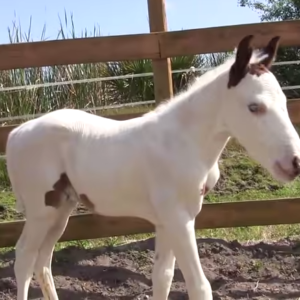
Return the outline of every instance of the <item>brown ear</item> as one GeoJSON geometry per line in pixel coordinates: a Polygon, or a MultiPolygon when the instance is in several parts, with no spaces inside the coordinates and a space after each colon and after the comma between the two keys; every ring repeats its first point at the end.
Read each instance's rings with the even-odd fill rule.
{"type": "Polygon", "coordinates": [[[252,41],[254,37],[253,35],[248,35],[241,40],[238,46],[236,55],[236,59],[230,70],[229,75],[228,88],[234,87],[235,86],[244,78],[248,71],[249,67],[249,62],[251,58],[253,52],[253,48],[251,44],[252,41]]]}
{"type": "Polygon", "coordinates": [[[261,62],[265,67],[269,69],[270,68],[272,63],[275,59],[277,52],[279,44],[280,36],[276,36],[271,39],[266,47],[262,49],[262,54],[268,54],[268,56],[263,60],[261,62]]]}

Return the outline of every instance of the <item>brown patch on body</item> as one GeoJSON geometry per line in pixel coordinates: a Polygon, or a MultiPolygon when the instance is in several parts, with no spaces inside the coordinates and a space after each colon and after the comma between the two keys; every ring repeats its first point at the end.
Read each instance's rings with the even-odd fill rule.
{"type": "Polygon", "coordinates": [[[66,190],[71,184],[69,179],[66,173],[62,173],[60,177],[57,182],[55,182],[53,186],[53,190],[46,192],[45,197],[45,205],[47,206],[51,206],[55,208],[58,208],[61,204],[61,196],[64,195],[68,198],[69,196],[66,192],[66,190]]]}
{"type": "Polygon", "coordinates": [[[83,205],[87,207],[91,212],[95,212],[95,206],[90,200],[87,196],[86,194],[80,194],[80,196],[79,196],[81,201],[83,205]]]}
{"type": "Polygon", "coordinates": [[[205,184],[204,183],[202,190],[201,188],[200,195],[201,195],[205,196],[210,190],[210,188],[205,184]]]}
{"type": "Polygon", "coordinates": [[[206,184],[204,187],[204,195],[206,195],[210,190],[210,189],[206,184]]]}
{"type": "MultiPolygon", "coordinates": [[[[53,190],[46,192],[45,197],[45,205],[47,206],[51,206],[55,208],[59,208],[62,204],[62,200],[64,200],[69,201],[68,200],[70,196],[67,191],[67,189],[72,187],[71,183],[66,173],[62,173],[60,177],[57,182],[53,185],[53,190]],[[65,199],[62,198],[63,195],[65,199]]],[[[96,211],[95,210],[95,207],[86,194],[81,194],[80,193],[79,198],[82,204],[92,212],[96,211]]]]}

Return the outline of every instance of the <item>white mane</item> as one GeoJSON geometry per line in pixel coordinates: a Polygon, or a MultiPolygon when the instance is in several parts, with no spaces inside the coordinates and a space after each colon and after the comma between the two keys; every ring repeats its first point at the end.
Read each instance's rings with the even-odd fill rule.
{"type": "MultiPolygon", "coordinates": [[[[211,69],[206,72],[200,76],[196,78],[196,81],[192,83],[186,91],[182,91],[176,95],[172,98],[165,101],[158,106],[152,111],[145,114],[145,115],[149,115],[158,114],[164,112],[165,110],[177,105],[179,101],[180,102],[190,98],[189,96],[195,92],[195,90],[198,90],[205,86],[213,80],[226,72],[228,72],[235,61],[236,55],[236,48],[235,48],[232,55],[226,58],[224,62],[218,66],[211,69]]],[[[252,52],[252,56],[250,60],[250,64],[257,64],[268,56],[267,54],[262,55],[261,50],[256,50],[252,52]]]]}

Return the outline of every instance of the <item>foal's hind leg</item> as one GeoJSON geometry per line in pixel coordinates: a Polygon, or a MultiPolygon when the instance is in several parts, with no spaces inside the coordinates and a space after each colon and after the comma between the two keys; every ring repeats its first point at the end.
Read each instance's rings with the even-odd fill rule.
{"type": "Polygon", "coordinates": [[[170,290],[174,273],[175,261],[175,257],[172,250],[165,231],[163,227],[156,227],[155,248],[155,259],[154,266],[152,274],[153,290],[153,300],[167,300],[170,290]]]}
{"type": "Polygon", "coordinates": [[[38,253],[40,247],[51,225],[50,226],[49,220],[44,218],[45,217],[29,217],[26,221],[21,235],[16,245],[15,255],[16,257],[14,266],[14,270],[16,278],[17,284],[17,300],[27,300],[29,287],[33,274],[34,266],[38,253]]]}
{"type": "Polygon", "coordinates": [[[50,300],[58,300],[57,292],[56,291],[51,269],[51,265],[54,247],[56,243],[59,239],[63,233],[66,227],[71,213],[76,204],[75,202],[64,202],[57,210],[55,218],[53,225],[49,230],[39,250],[39,254],[36,261],[34,268],[34,272],[42,290],[43,295],[45,299],[50,300]]]}

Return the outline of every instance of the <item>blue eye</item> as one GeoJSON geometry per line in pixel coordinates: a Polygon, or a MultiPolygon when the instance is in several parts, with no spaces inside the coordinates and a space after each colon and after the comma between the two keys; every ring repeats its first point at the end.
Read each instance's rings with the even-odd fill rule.
{"type": "Polygon", "coordinates": [[[248,107],[249,111],[253,113],[256,113],[260,111],[260,105],[256,103],[251,103],[253,104],[249,104],[248,107]]]}

